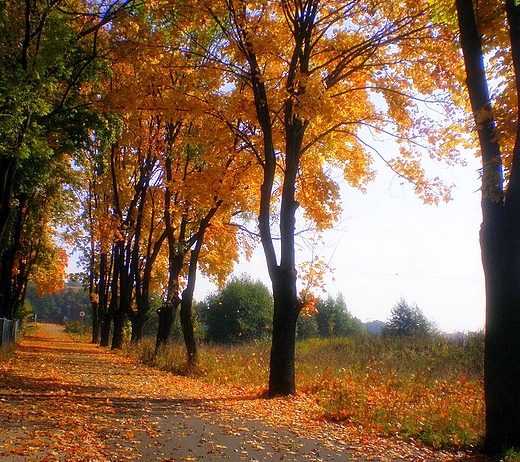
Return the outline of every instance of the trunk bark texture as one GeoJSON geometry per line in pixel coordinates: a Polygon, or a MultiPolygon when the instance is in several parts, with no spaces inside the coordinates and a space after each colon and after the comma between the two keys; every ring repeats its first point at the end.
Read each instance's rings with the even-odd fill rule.
{"type": "Polygon", "coordinates": [[[1,243],[7,228],[12,208],[11,201],[12,193],[14,186],[14,182],[15,174],[18,162],[15,156],[7,156],[0,159],[0,192],[1,196],[0,199],[0,241],[1,243]]]}
{"type": "Polygon", "coordinates": [[[166,302],[162,307],[157,310],[159,321],[158,329],[156,339],[155,354],[157,354],[160,347],[167,344],[171,336],[173,324],[175,319],[175,314],[178,307],[180,303],[180,299],[177,296],[174,301],[170,302],[166,302]]]}
{"type": "Polygon", "coordinates": [[[281,267],[278,271],[278,276],[273,284],[274,306],[272,342],[270,356],[269,391],[269,397],[288,395],[296,393],[295,370],[295,358],[296,324],[300,310],[300,306],[296,291],[296,271],[289,269],[284,271],[281,267]]]}
{"type": "MultiPolygon", "coordinates": [[[[492,456],[512,447],[520,448],[520,226],[520,193],[519,168],[516,164],[519,158],[518,132],[513,157],[513,165],[507,192],[504,192],[501,150],[496,137],[495,126],[485,72],[481,39],[476,20],[472,0],[456,0],[460,31],[467,76],[467,83],[472,109],[477,123],[483,163],[482,196],[483,221],[481,228],[481,246],[486,288],[486,323],[485,378],[486,424],[485,451],[492,456]],[[481,114],[489,114],[484,119],[481,114]]],[[[518,7],[508,0],[508,17],[510,22],[513,56],[519,52],[518,24],[512,24],[518,17],[518,7]]],[[[517,91],[519,76],[517,71],[517,91]]]]}

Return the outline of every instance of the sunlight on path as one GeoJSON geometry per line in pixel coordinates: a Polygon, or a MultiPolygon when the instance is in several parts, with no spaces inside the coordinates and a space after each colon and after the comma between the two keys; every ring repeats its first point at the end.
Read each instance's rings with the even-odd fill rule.
{"type": "Polygon", "coordinates": [[[1,462],[22,461],[117,461],[123,460],[168,461],[195,460],[268,461],[427,460],[471,460],[463,456],[436,452],[398,441],[364,434],[359,428],[328,423],[318,419],[316,403],[303,396],[284,399],[264,400],[246,395],[243,390],[220,387],[148,368],[130,359],[91,344],[72,341],[60,325],[31,326],[16,350],[5,363],[0,363],[0,458],[1,462]]]}

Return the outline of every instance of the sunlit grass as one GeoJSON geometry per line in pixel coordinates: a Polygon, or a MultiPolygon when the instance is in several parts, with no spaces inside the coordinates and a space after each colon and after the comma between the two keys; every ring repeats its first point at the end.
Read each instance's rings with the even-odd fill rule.
{"type": "Polygon", "coordinates": [[[442,340],[427,340],[415,341],[403,339],[376,340],[365,337],[356,339],[311,340],[299,346],[297,366],[300,390],[313,393],[324,410],[324,415],[329,419],[360,425],[368,429],[373,429],[382,434],[411,438],[434,448],[475,449],[480,447],[484,431],[483,366],[483,341],[475,339],[465,347],[452,345],[442,340]]]}
{"type": "MultiPolygon", "coordinates": [[[[484,432],[483,371],[483,339],[474,337],[466,346],[457,346],[441,339],[408,340],[404,339],[386,339],[361,336],[354,338],[330,339],[312,339],[297,344],[296,372],[298,392],[312,394],[323,410],[323,417],[349,425],[361,425],[369,431],[410,439],[435,448],[452,449],[479,449],[484,432]]],[[[251,344],[234,347],[201,345],[199,365],[195,373],[207,382],[245,388],[259,394],[267,389],[269,365],[269,345],[251,344]]],[[[132,353],[148,364],[180,374],[186,373],[184,347],[180,344],[166,346],[154,357],[154,342],[148,340],[141,343],[139,349],[131,348],[132,353]]]]}

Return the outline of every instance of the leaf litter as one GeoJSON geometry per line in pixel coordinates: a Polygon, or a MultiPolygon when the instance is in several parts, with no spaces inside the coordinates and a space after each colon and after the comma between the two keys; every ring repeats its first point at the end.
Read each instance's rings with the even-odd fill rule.
{"type": "Polygon", "coordinates": [[[430,449],[413,442],[379,436],[356,425],[328,422],[321,417],[322,411],[312,396],[303,394],[285,398],[265,399],[245,388],[229,387],[206,383],[191,377],[177,376],[142,365],[132,359],[91,344],[72,341],[61,326],[47,325],[32,331],[22,339],[19,346],[0,368],[0,459],[5,462],[16,461],[87,461],[92,462],[112,460],[219,460],[233,454],[237,460],[259,460],[251,457],[262,453],[262,460],[340,460],[323,458],[323,448],[345,456],[343,460],[484,461],[478,456],[462,452],[454,453],[430,449]],[[192,432],[189,421],[200,421],[202,435],[181,458],[168,459],[166,447],[189,439],[192,432]],[[316,450],[301,452],[301,439],[316,441],[316,450]],[[176,414],[174,434],[167,434],[164,423],[172,419],[172,408],[176,414]],[[232,449],[225,438],[234,438],[241,441],[239,447],[232,449]],[[262,426],[254,429],[248,422],[260,422],[262,426]],[[195,450],[204,448],[204,456],[195,450]]]}

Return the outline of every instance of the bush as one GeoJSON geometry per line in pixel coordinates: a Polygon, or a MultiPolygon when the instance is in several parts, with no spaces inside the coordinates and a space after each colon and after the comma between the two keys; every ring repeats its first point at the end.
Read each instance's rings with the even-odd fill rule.
{"type": "Polygon", "coordinates": [[[260,281],[254,281],[245,274],[238,278],[234,277],[224,286],[223,290],[208,296],[205,301],[198,305],[199,313],[205,328],[207,341],[222,344],[235,344],[263,340],[271,335],[272,327],[272,297],[266,286],[260,281]]]}
{"type": "Polygon", "coordinates": [[[352,316],[348,310],[343,296],[340,294],[333,298],[330,294],[326,300],[319,300],[316,305],[317,314],[316,319],[318,330],[318,335],[323,338],[332,337],[343,337],[360,333],[363,329],[363,325],[360,320],[352,316]]]}

